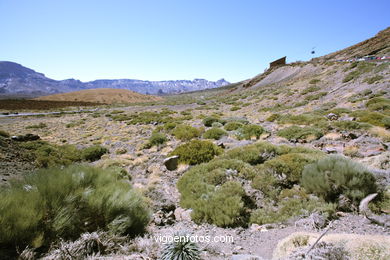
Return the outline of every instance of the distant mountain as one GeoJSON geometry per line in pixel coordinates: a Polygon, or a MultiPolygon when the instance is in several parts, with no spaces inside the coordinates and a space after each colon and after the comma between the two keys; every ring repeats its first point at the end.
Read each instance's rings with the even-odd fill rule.
{"type": "Polygon", "coordinates": [[[103,88],[112,88],[129,90],[143,94],[160,95],[181,93],[220,87],[231,84],[223,79],[214,82],[203,79],[185,80],[157,81],[146,81],[131,79],[97,80],[88,82],[83,82],[73,79],[68,79],[59,81],[48,78],[43,74],[13,62],[4,61],[0,61],[0,95],[16,96],[19,95],[38,96],[69,92],[88,89],[103,88]]]}

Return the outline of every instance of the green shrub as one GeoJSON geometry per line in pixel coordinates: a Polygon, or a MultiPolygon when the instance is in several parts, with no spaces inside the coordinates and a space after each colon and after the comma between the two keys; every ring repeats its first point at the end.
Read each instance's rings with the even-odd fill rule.
{"type": "Polygon", "coordinates": [[[371,77],[364,80],[364,82],[367,82],[368,84],[372,84],[383,79],[383,76],[381,75],[378,75],[371,77]]]}
{"type": "Polygon", "coordinates": [[[276,209],[269,206],[265,208],[258,209],[251,214],[250,221],[251,223],[255,223],[261,225],[269,223],[273,223],[284,222],[293,217],[303,215],[307,215],[313,212],[317,212],[324,216],[325,218],[329,218],[333,216],[335,212],[335,204],[327,203],[322,200],[311,198],[293,197],[295,198],[288,198],[281,201],[276,209]]]}
{"type": "Polygon", "coordinates": [[[35,157],[35,163],[37,167],[41,167],[45,168],[49,167],[53,167],[57,165],[61,165],[66,166],[72,164],[72,163],[81,161],[81,151],[77,149],[74,145],[62,145],[64,146],[51,145],[47,143],[43,143],[39,146],[37,145],[38,148],[33,152],[35,157]]]}
{"type": "Polygon", "coordinates": [[[273,114],[269,116],[266,120],[266,121],[273,122],[280,119],[281,117],[281,115],[279,114],[273,114]]]}
{"type": "Polygon", "coordinates": [[[201,134],[201,130],[197,128],[187,125],[177,125],[173,131],[172,130],[172,135],[176,137],[178,139],[182,141],[188,141],[194,138],[196,138],[200,136],[201,134]]]}
{"type": "Polygon", "coordinates": [[[236,111],[241,109],[242,108],[238,106],[234,106],[230,108],[230,111],[236,111]]]}
{"type": "Polygon", "coordinates": [[[213,128],[219,128],[223,126],[224,125],[219,122],[214,122],[212,125],[213,128]]]}
{"type": "Polygon", "coordinates": [[[65,125],[67,127],[65,128],[70,128],[82,125],[84,124],[86,120],[84,119],[83,119],[69,123],[65,125]]]}
{"type": "Polygon", "coordinates": [[[221,227],[235,226],[240,222],[243,214],[244,206],[243,197],[245,192],[240,183],[236,182],[226,182],[218,189],[211,191],[200,198],[194,203],[193,207],[193,211],[191,216],[194,221],[198,223],[204,222],[214,224],[221,227]]]}
{"type": "Polygon", "coordinates": [[[224,127],[225,130],[227,131],[231,131],[236,130],[240,128],[242,128],[243,124],[238,122],[228,122],[224,127]]]}
{"type": "Polygon", "coordinates": [[[304,166],[315,161],[316,157],[310,156],[306,154],[294,153],[287,154],[281,155],[273,159],[266,161],[263,166],[260,174],[265,172],[270,173],[277,178],[277,185],[284,187],[291,187],[299,182],[301,178],[301,174],[304,166]]]}
{"type": "Polygon", "coordinates": [[[382,120],[388,116],[378,112],[373,112],[365,110],[359,110],[351,113],[352,116],[356,116],[357,117],[357,121],[367,123],[373,125],[384,127],[383,122],[382,120]]]}
{"type": "Polygon", "coordinates": [[[217,155],[221,154],[222,150],[217,146],[211,142],[207,141],[197,140],[193,140],[188,143],[181,145],[174,150],[170,155],[179,155],[179,162],[188,164],[193,165],[209,161],[213,159],[217,155]]]}
{"type": "Polygon", "coordinates": [[[323,136],[323,134],[321,130],[316,128],[311,127],[307,127],[291,126],[278,131],[277,135],[285,138],[291,141],[306,140],[311,138],[316,139],[318,139],[323,136]]]}
{"type": "Polygon", "coordinates": [[[242,128],[238,129],[237,135],[238,139],[244,139],[249,140],[253,137],[256,137],[256,139],[259,139],[264,130],[261,126],[257,125],[253,125],[252,124],[248,125],[244,125],[242,128]]]}
{"type": "Polygon", "coordinates": [[[203,124],[207,127],[211,127],[214,122],[219,122],[223,124],[224,122],[218,118],[214,117],[207,117],[203,119],[203,124]]]}
{"type": "Polygon", "coordinates": [[[316,86],[310,86],[306,88],[301,92],[302,95],[306,95],[306,94],[320,90],[322,88],[320,88],[316,86]]]}
{"type": "Polygon", "coordinates": [[[164,129],[169,131],[170,130],[174,129],[177,125],[176,123],[172,122],[167,122],[169,123],[165,123],[163,127],[164,129]]]}
{"type": "Polygon", "coordinates": [[[360,76],[360,73],[357,71],[353,71],[349,73],[343,78],[342,82],[345,83],[346,83],[350,81],[355,79],[360,76]]]}
{"type": "Polygon", "coordinates": [[[109,152],[108,149],[99,145],[95,145],[83,149],[81,152],[81,158],[87,161],[93,162],[94,161],[99,160],[102,156],[103,155],[109,152]]]}
{"type": "Polygon", "coordinates": [[[46,124],[41,122],[41,123],[34,125],[27,126],[26,129],[39,129],[46,128],[47,126],[46,124]]]}
{"type": "Polygon", "coordinates": [[[168,244],[164,245],[160,259],[163,260],[201,260],[200,254],[200,250],[196,243],[192,242],[188,234],[178,234],[173,235],[173,242],[168,244]]]}
{"type": "Polygon", "coordinates": [[[57,239],[74,239],[84,232],[92,232],[100,229],[123,235],[128,234],[132,236],[142,233],[149,219],[149,213],[145,206],[145,201],[136,191],[132,190],[130,184],[123,181],[109,171],[87,166],[74,166],[66,168],[56,168],[41,170],[34,174],[30,174],[23,180],[13,182],[9,188],[0,190],[0,246],[12,248],[23,248],[27,246],[34,247],[48,246],[57,239]]]}
{"type": "Polygon", "coordinates": [[[316,84],[320,82],[322,80],[318,79],[313,79],[309,81],[309,84],[316,84]]]}
{"type": "Polygon", "coordinates": [[[290,124],[305,125],[309,125],[314,124],[320,122],[325,122],[326,120],[326,118],[322,116],[314,114],[304,114],[294,115],[290,115],[286,114],[288,115],[282,115],[277,118],[278,123],[285,124],[290,124]]]}
{"type": "Polygon", "coordinates": [[[10,136],[8,132],[5,131],[0,129],[0,136],[3,137],[8,138],[10,136]]]}
{"type": "Polygon", "coordinates": [[[374,175],[361,165],[341,156],[328,156],[328,157],[321,159],[315,163],[307,165],[302,172],[302,179],[301,183],[306,190],[315,194],[325,199],[326,201],[335,202],[340,194],[348,197],[356,206],[366,195],[377,192],[374,175]]]}
{"type": "Polygon", "coordinates": [[[390,110],[390,99],[382,97],[376,97],[367,101],[366,106],[369,110],[383,112],[389,112],[390,110]]]}
{"type": "Polygon", "coordinates": [[[227,132],[219,128],[212,128],[208,130],[203,134],[203,138],[209,139],[213,139],[218,140],[223,136],[227,135],[227,132]]]}
{"type": "Polygon", "coordinates": [[[319,92],[319,93],[307,96],[305,98],[306,101],[311,101],[320,99],[322,97],[327,95],[329,93],[325,92],[319,92]]]}
{"type": "Polygon", "coordinates": [[[235,148],[228,151],[223,155],[220,156],[220,158],[225,159],[237,159],[249,164],[254,165],[262,163],[276,156],[280,151],[278,147],[266,142],[260,142],[255,144],[235,148]]]}
{"type": "Polygon", "coordinates": [[[153,132],[149,139],[149,144],[152,146],[156,146],[164,144],[168,139],[167,138],[165,134],[157,132],[153,132]]]}

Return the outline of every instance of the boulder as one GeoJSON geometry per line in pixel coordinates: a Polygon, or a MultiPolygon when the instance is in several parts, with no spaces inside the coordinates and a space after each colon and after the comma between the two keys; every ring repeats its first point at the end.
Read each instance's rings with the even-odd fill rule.
{"type": "Polygon", "coordinates": [[[333,113],[330,113],[326,115],[327,119],[332,120],[330,121],[334,121],[338,119],[340,117],[338,115],[333,113]]]}
{"type": "Polygon", "coordinates": [[[176,156],[169,157],[165,159],[163,163],[164,163],[165,167],[170,171],[176,170],[178,166],[178,160],[179,156],[175,155],[176,156]]]}

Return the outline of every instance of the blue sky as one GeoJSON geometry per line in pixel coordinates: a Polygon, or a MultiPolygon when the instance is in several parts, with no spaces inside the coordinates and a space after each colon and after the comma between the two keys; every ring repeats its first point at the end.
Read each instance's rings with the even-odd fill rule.
{"type": "Polygon", "coordinates": [[[270,61],[286,55],[288,62],[311,59],[310,51],[315,47],[316,55],[322,55],[344,48],[373,36],[379,31],[390,26],[390,1],[348,1],[320,1],[204,0],[112,0],[108,1],[76,0],[0,0],[0,60],[13,61],[40,72],[53,79],[75,78],[84,81],[100,79],[127,78],[149,80],[187,79],[202,78],[217,80],[221,78],[234,82],[246,79],[264,71],[270,61]]]}

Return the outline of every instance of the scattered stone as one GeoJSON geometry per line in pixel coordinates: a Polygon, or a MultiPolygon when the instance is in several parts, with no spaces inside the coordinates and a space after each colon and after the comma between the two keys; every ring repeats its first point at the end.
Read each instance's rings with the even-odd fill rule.
{"type": "Polygon", "coordinates": [[[163,163],[164,163],[165,167],[170,171],[176,170],[178,166],[178,160],[179,156],[175,155],[176,156],[169,157],[165,159],[163,163]]]}
{"type": "Polygon", "coordinates": [[[192,211],[191,209],[187,209],[187,210],[180,207],[179,207],[175,209],[174,214],[176,221],[191,221],[191,215],[192,211]]]}
{"type": "Polygon", "coordinates": [[[338,120],[339,116],[338,115],[333,113],[330,113],[326,115],[327,119],[331,120],[332,121],[338,120]]]}
{"type": "Polygon", "coordinates": [[[236,255],[233,255],[231,259],[234,260],[263,260],[263,258],[259,256],[253,255],[240,254],[236,255]]]}
{"type": "Polygon", "coordinates": [[[218,141],[217,146],[223,149],[225,149],[225,146],[223,142],[219,142],[218,141]]]}

